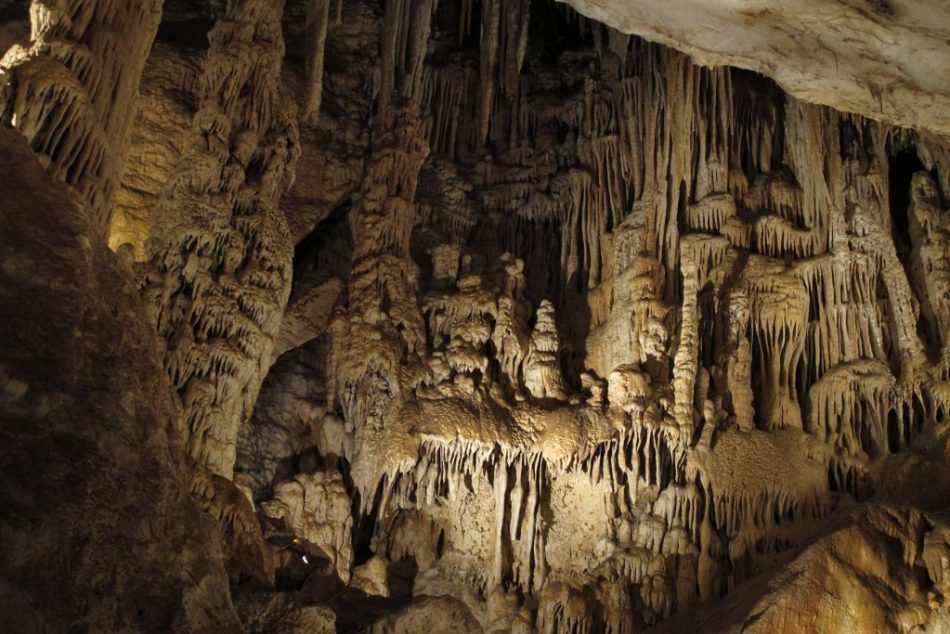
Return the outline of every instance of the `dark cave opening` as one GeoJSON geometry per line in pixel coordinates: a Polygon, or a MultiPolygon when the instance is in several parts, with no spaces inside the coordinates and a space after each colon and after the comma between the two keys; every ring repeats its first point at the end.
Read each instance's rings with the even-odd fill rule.
{"type": "Polygon", "coordinates": [[[168,43],[199,50],[206,50],[209,45],[208,36],[215,23],[217,9],[213,6],[203,6],[199,3],[189,2],[181,0],[166,0],[164,7],[163,15],[157,35],[157,39],[168,43]]]}
{"type": "Polygon", "coordinates": [[[346,281],[349,275],[350,254],[353,246],[348,216],[353,201],[347,198],[338,205],[307,235],[297,243],[294,250],[293,269],[293,282],[290,302],[308,290],[333,277],[346,281]]]}
{"type": "Polygon", "coordinates": [[[888,174],[888,197],[892,236],[898,257],[921,305],[921,309],[916,326],[918,335],[925,344],[926,352],[932,361],[939,353],[940,341],[939,330],[935,321],[934,310],[929,301],[929,295],[923,281],[917,251],[919,245],[914,242],[921,239],[914,232],[910,215],[911,197],[911,183],[915,174],[927,170],[919,158],[915,145],[910,145],[898,148],[890,154],[888,174]]]}
{"type": "Polygon", "coordinates": [[[900,149],[890,157],[888,187],[892,233],[899,256],[903,262],[909,260],[912,243],[909,225],[908,211],[910,203],[910,185],[912,177],[916,172],[925,170],[914,147],[900,149]]]}

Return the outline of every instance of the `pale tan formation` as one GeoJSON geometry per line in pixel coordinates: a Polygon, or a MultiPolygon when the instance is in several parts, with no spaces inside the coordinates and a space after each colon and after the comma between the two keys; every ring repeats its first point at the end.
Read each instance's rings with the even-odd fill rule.
{"type": "Polygon", "coordinates": [[[625,33],[633,34],[683,51],[701,66],[730,65],[755,71],[774,78],[784,90],[802,100],[826,105],[893,124],[950,136],[950,71],[945,64],[950,51],[950,27],[947,23],[947,7],[943,0],[749,0],[738,2],[719,0],[671,0],[663,3],[646,0],[562,0],[586,16],[625,33]]]}
{"type": "MultiPolygon", "coordinates": [[[[133,606],[78,600],[21,621],[53,627],[113,622],[134,632],[169,624],[186,631],[281,631],[629,633],[636,632],[941,632],[950,626],[950,148],[945,139],[950,20],[934,3],[797,1],[798,22],[766,1],[749,4],[570,0],[605,25],[547,0],[288,0],[166,1],[160,27],[157,4],[35,2],[33,42],[4,56],[6,123],[25,135],[49,181],[71,184],[97,233],[39,227],[26,259],[43,274],[43,244],[72,245],[87,277],[101,269],[141,295],[124,297],[116,345],[134,337],[145,355],[129,388],[101,356],[74,353],[65,367],[89,375],[32,406],[42,422],[44,403],[86,403],[98,388],[132,419],[149,389],[170,440],[139,443],[177,467],[156,508],[168,513],[120,544],[147,542],[168,520],[185,553],[169,558],[174,540],[142,553],[144,570],[180,565],[136,626],[133,606]],[[90,45],[105,32],[132,41],[139,56],[115,67],[122,87],[99,107],[87,57],[104,66],[120,49],[90,45]],[[57,109],[86,98],[96,131],[57,109]],[[44,76],[45,54],[73,75],[44,76]],[[189,541],[179,524],[192,515],[203,518],[189,541]],[[48,147],[76,148],[78,164],[48,147]]],[[[1,456],[12,469],[47,446],[28,433],[20,407],[33,382],[18,347],[0,358],[0,406],[18,413],[16,455],[1,456]]],[[[0,272],[24,298],[4,292],[3,311],[21,301],[54,302],[58,281],[32,294],[12,249],[0,242],[0,272]]],[[[112,408],[102,422],[81,409],[77,438],[115,443],[112,408]]],[[[0,566],[0,605],[21,611],[31,598],[9,589],[28,564],[0,566]]],[[[68,327],[83,333],[112,322],[100,297],[68,327]]],[[[36,509],[3,486],[18,541],[36,509]]],[[[112,505],[103,524],[79,523],[100,544],[123,525],[112,505]]],[[[119,483],[130,468],[127,455],[112,471],[99,460],[105,483],[119,483]]],[[[133,554],[103,553],[124,575],[133,554]]],[[[150,434],[123,431],[123,447],[150,434]]]]}
{"type": "Polygon", "coordinates": [[[274,498],[261,504],[261,511],[269,517],[283,520],[290,531],[300,539],[317,548],[330,559],[340,579],[345,582],[349,581],[353,555],[351,541],[352,519],[350,512],[351,504],[339,471],[329,470],[306,474],[298,474],[294,479],[281,482],[274,489],[274,498]]]}
{"type": "Polygon", "coordinates": [[[250,0],[232,3],[211,32],[199,104],[185,150],[157,205],[157,213],[146,249],[149,259],[144,288],[145,300],[152,308],[158,332],[167,344],[165,363],[171,382],[183,401],[182,425],[190,454],[197,463],[226,478],[232,477],[238,431],[251,412],[266,371],[290,290],[292,242],[285,218],[279,208],[280,198],[292,181],[294,164],[299,153],[297,123],[281,92],[280,71],[284,50],[281,27],[282,3],[250,0]]]}
{"type": "Polygon", "coordinates": [[[387,561],[380,557],[374,556],[354,569],[350,582],[350,586],[358,589],[367,595],[385,597],[389,596],[387,561]]]}
{"type": "Polygon", "coordinates": [[[0,79],[4,99],[3,123],[20,131],[29,141],[40,161],[54,177],[72,187],[85,201],[102,237],[107,233],[113,210],[129,127],[133,117],[138,86],[161,15],[162,0],[148,0],[132,3],[121,0],[35,0],[30,3],[30,44],[13,44],[0,61],[0,79]]]}

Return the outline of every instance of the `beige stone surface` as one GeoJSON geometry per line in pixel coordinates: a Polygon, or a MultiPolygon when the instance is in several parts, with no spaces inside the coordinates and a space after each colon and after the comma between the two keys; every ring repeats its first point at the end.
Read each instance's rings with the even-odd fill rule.
{"type": "Polygon", "coordinates": [[[739,586],[719,604],[703,604],[663,624],[656,632],[677,632],[686,630],[728,632],[764,632],[787,631],[845,632],[942,631],[946,626],[946,610],[936,596],[913,578],[920,566],[936,559],[947,562],[946,554],[929,553],[927,544],[932,543],[944,553],[946,524],[940,516],[922,517],[918,512],[898,507],[867,505],[853,510],[836,519],[827,533],[818,538],[782,569],[755,578],[739,586]],[[938,522],[937,527],[929,528],[934,519],[938,522]]]}
{"type": "Polygon", "coordinates": [[[368,595],[385,597],[389,597],[388,576],[388,567],[386,561],[382,558],[378,556],[373,556],[366,562],[354,568],[352,576],[350,580],[350,585],[363,591],[368,595]]]}
{"type": "Polygon", "coordinates": [[[299,474],[294,479],[284,481],[275,486],[273,498],[261,503],[261,511],[269,517],[282,520],[296,538],[317,548],[330,558],[340,579],[345,583],[349,581],[353,556],[351,538],[352,519],[350,515],[351,502],[338,471],[329,470],[306,474],[299,474]]]}
{"type": "MultiPolygon", "coordinates": [[[[748,2],[582,3],[609,24],[591,21],[566,5],[523,0],[167,1],[156,44],[128,38],[150,36],[159,18],[139,22],[123,0],[33,2],[31,38],[3,57],[0,118],[28,139],[0,134],[1,166],[15,189],[0,201],[0,324],[10,324],[0,362],[0,395],[10,450],[0,447],[4,467],[0,596],[19,630],[495,632],[775,631],[939,631],[947,626],[950,585],[950,318],[950,148],[945,141],[946,18],[933,3],[748,2]],[[112,122],[100,118],[131,102],[136,87],[141,107],[112,122]],[[692,55],[617,30],[642,31],[692,55]],[[118,48],[135,53],[128,68],[116,62],[118,48]],[[111,254],[100,229],[111,215],[111,254]]],[[[19,38],[13,22],[0,33],[3,43],[19,38]]]]}
{"type": "Polygon", "coordinates": [[[728,65],[752,70],[775,79],[783,89],[801,100],[829,106],[900,126],[929,131],[946,137],[950,136],[950,13],[942,0],[885,0],[877,3],[858,0],[756,0],[737,2],[718,0],[675,0],[656,2],[649,0],[564,0],[584,15],[625,33],[632,34],[681,50],[698,64],[708,66],[728,65]]]}
{"type": "Polygon", "coordinates": [[[462,602],[446,597],[423,597],[398,613],[375,623],[370,631],[376,634],[408,634],[419,632],[449,631],[474,634],[483,631],[462,602]]]}

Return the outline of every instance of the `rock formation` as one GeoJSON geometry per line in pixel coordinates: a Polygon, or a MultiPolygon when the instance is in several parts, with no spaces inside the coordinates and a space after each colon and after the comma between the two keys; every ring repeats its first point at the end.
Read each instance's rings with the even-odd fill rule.
{"type": "Polygon", "coordinates": [[[738,15],[722,4],[570,1],[601,24],[549,0],[285,0],[33,2],[3,2],[0,160],[18,194],[0,207],[0,311],[8,345],[0,356],[0,410],[4,417],[1,601],[17,630],[476,632],[798,631],[941,631],[950,627],[950,147],[946,117],[950,17],[933,4],[800,2],[798,22],[765,2],[738,15]]]}
{"type": "Polygon", "coordinates": [[[166,369],[183,402],[182,422],[192,458],[225,478],[232,478],[238,431],[252,410],[269,363],[290,290],[292,240],[278,201],[291,181],[297,153],[297,122],[282,97],[279,74],[284,51],[281,23],[283,3],[251,0],[231,3],[211,31],[198,108],[183,155],[157,205],[156,219],[146,250],[150,261],[144,291],[155,315],[158,332],[167,342],[166,369]]]}
{"type": "Polygon", "coordinates": [[[105,235],[110,223],[134,100],[161,14],[161,0],[151,0],[132,3],[121,0],[67,0],[53,3],[40,1],[30,3],[30,42],[9,47],[0,63],[0,80],[4,94],[3,123],[18,130],[27,138],[41,163],[59,180],[74,188],[86,202],[101,236],[105,235]]]}
{"type": "Polygon", "coordinates": [[[950,132],[950,78],[945,60],[950,51],[950,32],[946,20],[946,7],[941,0],[886,0],[863,2],[812,0],[763,0],[741,3],[690,0],[611,2],[584,0],[563,0],[583,14],[620,31],[637,35],[688,53],[696,62],[705,65],[730,65],[770,75],[791,95],[806,101],[827,105],[898,125],[917,128],[947,137],[950,132]]]}

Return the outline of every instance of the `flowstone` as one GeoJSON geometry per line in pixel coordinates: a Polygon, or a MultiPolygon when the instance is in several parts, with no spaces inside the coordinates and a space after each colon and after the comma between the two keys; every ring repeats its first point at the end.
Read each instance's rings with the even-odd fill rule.
{"type": "MultiPolygon", "coordinates": [[[[709,2],[708,27],[684,40],[691,0],[670,0],[647,15],[643,1],[568,2],[627,30],[649,33],[698,57],[629,35],[548,0],[1,1],[0,156],[13,184],[0,233],[1,312],[11,326],[0,359],[0,407],[12,421],[2,458],[13,484],[0,486],[5,541],[0,596],[19,630],[160,629],[262,631],[480,632],[791,631],[939,631],[947,626],[950,585],[950,150],[940,112],[950,54],[940,37],[950,26],[930,0],[825,7],[828,18],[809,24],[768,6],[740,15],[747,39],[717,40],[735,29],[737,9],[709,2]],[[31,594],[52,586],[61,609],[31,594]],[[773,79],[710,60],[768,70],[773,79]],[[661,15],[679,16],[658,33],[661,15]],[[842,37],[814,50],[828,32],[842,37]]],[[[803,17],[822,3],[795,0],[803,17]]]]}

